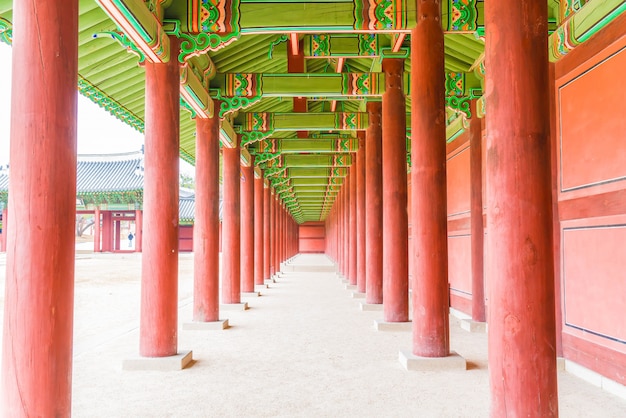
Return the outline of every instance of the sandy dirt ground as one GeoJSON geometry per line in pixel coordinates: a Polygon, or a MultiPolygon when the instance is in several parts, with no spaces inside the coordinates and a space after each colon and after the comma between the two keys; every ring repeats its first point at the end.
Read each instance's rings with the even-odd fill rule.
{"type": "MultiPolygon", "coordinates": [[[[287,273],[256,298],[243,298],[251,305],[248,311],[222,311],[222,317],[230,320],[231,328],[221,331],[183,331],[179,326],[179,350],[193,349],[194,365],[179,372],[122,371],[122,360],[138,356],[141,254],[78,254],[76,259],[75,316],[73,387],[73,416],[79,417],[485,417],[489,415],[489,381],[487,369],[487,339],[485,334],[473,334],[463,331],[455,321],[451,320],[451,348],[468,360],[468,370],[451,372],[406,372],[398,361],[398,351],[410,349],[411,332],[379,332],[374,329],[374,320],[383,318],[381,312],[363,312],[339,278],[333,273],[287,273]]],[[[559,372],[560,413],[562,417],[626,417],[626,402],[565,372],[559,372]]],[[[192,254],[180,254],[179,323],[191,321],[193,269],[192,254]]],[[[323,256],[302,255],[293,260],[295,264],[318,265],[331,263],[323,256]]],[[[0,254],[0,305],[4,305],[5,254],[0,254]]]]}

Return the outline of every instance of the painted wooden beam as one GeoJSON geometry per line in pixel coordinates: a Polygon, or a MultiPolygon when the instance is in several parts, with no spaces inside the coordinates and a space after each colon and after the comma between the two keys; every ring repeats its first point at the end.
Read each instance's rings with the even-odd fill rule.
{"type": "Polygon", "coordinates": [[[368,125],[368,117],[367,113],[359,113],[340,112],[336,113],[243,113],[242,131],[256,131],[256,132],[305,130],[314,131],[345,130],[343,131],[365,130],[368,125]]]}

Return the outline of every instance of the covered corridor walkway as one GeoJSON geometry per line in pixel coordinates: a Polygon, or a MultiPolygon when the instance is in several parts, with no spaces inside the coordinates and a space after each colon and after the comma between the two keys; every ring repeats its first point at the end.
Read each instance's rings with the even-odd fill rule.
{"type": "MultiPolygon", "coordinates": [[[[232,327],[223,331],[185,331],[181,325],[192,318],[193,258],[192,254],[179,254],[179,345],[182,349],[193,348],[194,366],[177,372],[122,371],[122,360],[136,354],[139,341],[139,317],[141,254],[78,254],[76,261],[76,298],[72,412],[75,417],[167,417],[286,416],[469,417],[489,416],[489,379],[487,369],[487,335],[466,332],[451,318],[451,347],[468,360],[468,371],[436,372],[406,372],[398,360],[398,351],[409,349],[411,342],[411,332],[377,332],[372,323],[381,317],[381,312],[359,310],[359,302],[334,273],[286,272],[257,298],[247,298],[250,308],[246,311],[221,311],[232,327]]],[[[626,402],[566,372],[559,371],[559,406],[562,417],[626,417],[626,402]]],[[[324,255],[299,255],[292,262],[296,270],[331,263],[324,255]]],[[[0,254],[0,282],[4,288],[6,254],[0,254]]]]}

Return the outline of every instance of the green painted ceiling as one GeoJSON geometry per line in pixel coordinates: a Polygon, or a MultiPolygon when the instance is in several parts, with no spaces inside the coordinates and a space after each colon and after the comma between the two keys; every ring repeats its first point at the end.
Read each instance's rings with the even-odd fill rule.
{"type": "MultiPolygon", "coordinates": [[[[328,127],[332,112],[358,115],[365,111],[366,96],[371,100],[380,100],[385,80],[377,75],[381,70],[382,56],[395,56],[392,48],[407,56],[410,46],[409,23],[415,19],[415,2],[408,2],[407,10],[395,15],[404,17],[403,35],[379,30],[368,32],[376,35],[375,48],[359,43],[365,38],[350,32],[364,23],[356,20],[358,6],[367,1],[317,0],[307,2],[249,0],[221,1],[220,6],[230,7],[240,15],[226,16],[218,40],[228,41],[218,49],[200,52],[186,62],[198,75],[208,68],[210,76],[200,80],[213,96],[228,97],[227,81],[231,74],[261,74],[257,80],[264,80],[263,87],[248,95],[249,106],[234,110],[224,116],[237,132],[249,132],[246,121],[256,114],[265,114],[277,128],[264,134],[264,140],[249,143],[248,150],[253,153],[298,222],[324,219],[332,205],[354,155],[357,130],[328,127]],[[370,81],[379,83],[378,87],[359,95],[345,91],[342,82],[349,73],[374,73],[370,81]],[[298,125],[298,115],[288,124],[282,115],[293,113],[295,101],[305,104],[305,110],[321,123],[307,123],[308,132],[299,132],[295,128],[279,129],[285,122],[289,127],[298,125]],[[303,72],[312,76],[288,78],[280,76],[288,73],[292,36],[297,36],[299,48],[304,54],[303,72]]],[[[80,0],[79,33],[79,90],[108,111],[137,129],[143,131],[145,77],[140,58],[118,26],[95,0],[80,0]]],[[[449,98],[461,99],[481,96],[481,63],[484,46],[482,14],[483,0],[444,0],[443,5],[446,74],[462,74],[461,89],[448,88],[449,98]],[[462,19],[450,24],[460,2],[463,14],[470,9],[469,27],[455,27],[462,19]]],[[[180,24],[179,33],[186,33],[193,23],[192,11],[202,11],[202,0],[173,0],[161,3],[157,0],[118,0],[113,3],[154,11],[164,6],[164,31],[172,27],[172,22],[180,24]]],[[[195,123],[187,106],[181,106],[180,121],[181,133],[180,156],[193,164],[195,149],[195,123]]],[[[12,19],[12,0],[0,0],[0,39],[10,42],[10,23],[12,19]]],[[[447,131],[450,138],[464,125],[457,120],[466,116],[455,107],[456,100],[448,100],[447,115],[452,127],[447,131]]],[[[559,7],[566,3],[573,8],[586,2],[548,0],[552,31],[564,12],[559,7]]],[[[211,24],[200,16],[196,22],[200,27],[211,24]]],[[[390,7],[391,0],[371,0],[390,7]]],[[[411,72],[410,59],[405,61],[405,72],[411,72]]],[[[208,26],[202,29],[211,35],[212,29],[208,26]]],[[[410,113],[410,101],[407,96],[407,113],[410,113]]]]}

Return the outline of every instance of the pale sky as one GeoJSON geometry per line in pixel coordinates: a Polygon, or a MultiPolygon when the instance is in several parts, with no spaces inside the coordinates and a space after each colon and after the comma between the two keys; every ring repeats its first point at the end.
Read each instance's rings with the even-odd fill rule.
{"type": "MultiPolygon", "coordinates": [[[[140,150],[143,143],[143,134],[128,126],[112,116],[106,111],[82,96],[78,94],[78,154],[100,154],[130,152],[140,150]]],[[[11,48],[0,41],[0,165],[9,164],[11,80],[11,48]]],[[[180,168],[181,172],[194,176],[194,167],[181,160],[180,168]]]]}

